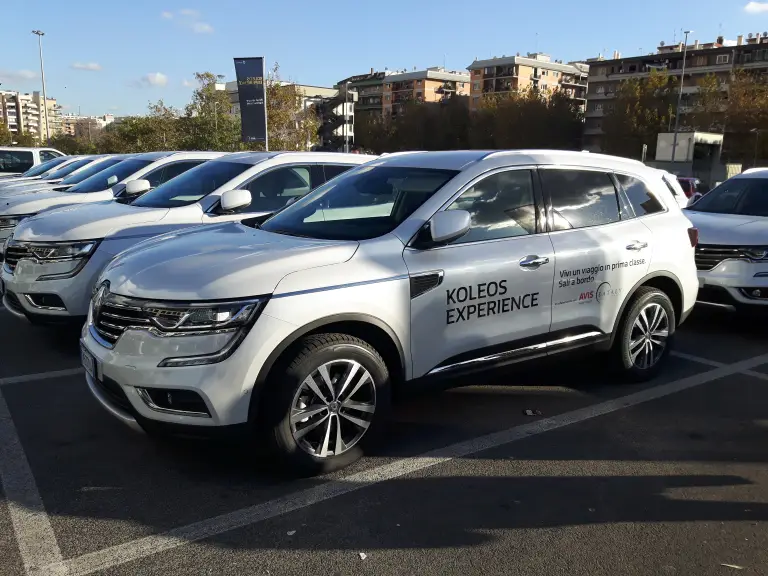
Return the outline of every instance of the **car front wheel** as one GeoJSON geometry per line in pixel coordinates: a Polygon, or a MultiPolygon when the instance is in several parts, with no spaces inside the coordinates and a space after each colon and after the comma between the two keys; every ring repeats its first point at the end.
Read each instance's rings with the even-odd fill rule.
{"type": "Polygon", "coordinates": [[[295,347],[289,363],[270,379],[264,415],[271,423],[267,432],[273,449],[286,464],[297,472],[307,474],[324,473],[344,467],[359,459],[376,438],[380,429],[387,418],[391,404],[389,374],[386,364],[376,350],[363,340],[346,334],[320,334],[306,337],[295,347]]]}

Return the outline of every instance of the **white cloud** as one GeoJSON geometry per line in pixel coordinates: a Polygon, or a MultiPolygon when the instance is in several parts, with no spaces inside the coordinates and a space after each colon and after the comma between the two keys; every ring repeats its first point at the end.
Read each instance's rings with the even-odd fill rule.
{"type": "Polygon", "coordinates": [[[744,7],[744,11],[751,14],[768,13],[768,2],[759,2],[751,1],[744,7]]]}
{"type": "MultiPolygon", "coordinates": [[[[4,70],[0,69],[0,83],[5,84],[15,82],[23,83],[37,78],[38,74],[29,70],[4,70]]],[[[8,89],[12,89],[9,85],[8,89]]]]}
{"type": "Polygon", "coordinates": [[[184,79],[182,82],[182,86],[187,88],[191,88],[196,86],[195,82],[190,80],[184,79]]]}
{"type": "Polygon", "coordinates": [[[71,68],[78,70],[91,71],[100,71],[102,68],[100,64],[94,62],[84,63],[76,62],[71,65],[71,68]]]}
{"type": "Polygon", "coordinates": [[[162,87],[167,85],[168,81],[168,77],[164,74],[160,72],[156,72],[152,73],[149,73],[143,76],[139,79],[131,82],[131,85],[138,88],[153,87],[162,87]]]}
{"type": "Polygon", "coordinates": [[[168,20],[173,20],[181,27],[190,30],[194,33],[199,34],[210,34],[214,32],[212,25],[202,19],[202,13],[198,10],[189,8],[185,8],[177,11],[178,12],[164,11],[161,14],[161,18],[168,20]]]}

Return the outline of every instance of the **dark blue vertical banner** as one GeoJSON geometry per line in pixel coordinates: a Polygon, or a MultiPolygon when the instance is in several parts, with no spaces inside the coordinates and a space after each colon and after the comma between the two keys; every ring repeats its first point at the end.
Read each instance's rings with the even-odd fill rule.
{"type": "Polygon", "coordinates": [[[235,58],[234,62],[238,89],[238,95],[240,106],[242,142],[268,142],[267,137],[266,89],[265,82],[265,63],[263,57],[254,57],[250,58],[235,58]]]}

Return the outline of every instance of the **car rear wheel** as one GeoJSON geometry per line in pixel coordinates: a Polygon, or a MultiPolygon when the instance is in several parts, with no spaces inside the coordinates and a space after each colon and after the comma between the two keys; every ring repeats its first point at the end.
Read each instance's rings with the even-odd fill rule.
{"type": "Polygon", "coordinates": [[[359,459],[370,445],[375,442],[388,415],[391,404],[389,374],[386,364],[376,350],[363,340],[344,334],[321,334],[307,337],[298,343],[283,369],[279,368],[269,382],[263,414],[269,423],[267,432],[273,451],[292,469],[301,474],[324,473],[344,467],[359,459]]]}
{"type": "Polygon", "coordinates": [[[625,311],[615,339],[612,351],[617,366],[633,381],[646,381],[656,376],[662,368],[668,357],[672,346],[676,323],[674,308],[668,296],[660,290],[652,287],[640,287],[625,311]]]}

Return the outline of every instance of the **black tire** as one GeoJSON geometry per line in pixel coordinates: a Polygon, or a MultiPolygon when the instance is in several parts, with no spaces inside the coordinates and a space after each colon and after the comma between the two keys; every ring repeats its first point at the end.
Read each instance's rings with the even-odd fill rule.
{"type": "MultiPolygon", "coordinates": [[[[388,368],[379,353],[369,343],[347,334],[329,333],[304,337],[292,348],[283,362],[278,362],[267,380],[264,401],[260,409],[261,430],[266,435],[269,446],[273,452],[292,472],[302,475],[322,474],[343,468],[358,460],[380,437],[389,416],[391,408],[391,388],[388,368]],[[308,452],[304,441],[301,446],[294,437],[291,425],[291,418],[294,402],[304,381],[325,363],[350,359],[369,372],[373,383],[375,412],[370,415],[370,423],[360,439],[349,448],[337,455],[322,456],[308,452]]],[[[347,428],[349,423],[341,418],[342,408],[337,408],[336,427],[342,420],[347,428]]],[[[321,433],[326,425],[319,425],[318,429],[321,433]]]]}
{"type": "Polygon", "coordinates": [[[672,302],[664,292],[654,287],[643,286],[636,291],[626,308],[617,330],[611,351],[615,367],[621,371],[628,380],[636,382],[648,381],[658,375],[666,362],[674,342],[674,336],[677,320],[672,302]],[[661,306],[666,313],[668,334],[664,347],[653,364],[643,368],[633,359],[630,347],[635,323],[642,311],[653,304],[661,306]]]}

